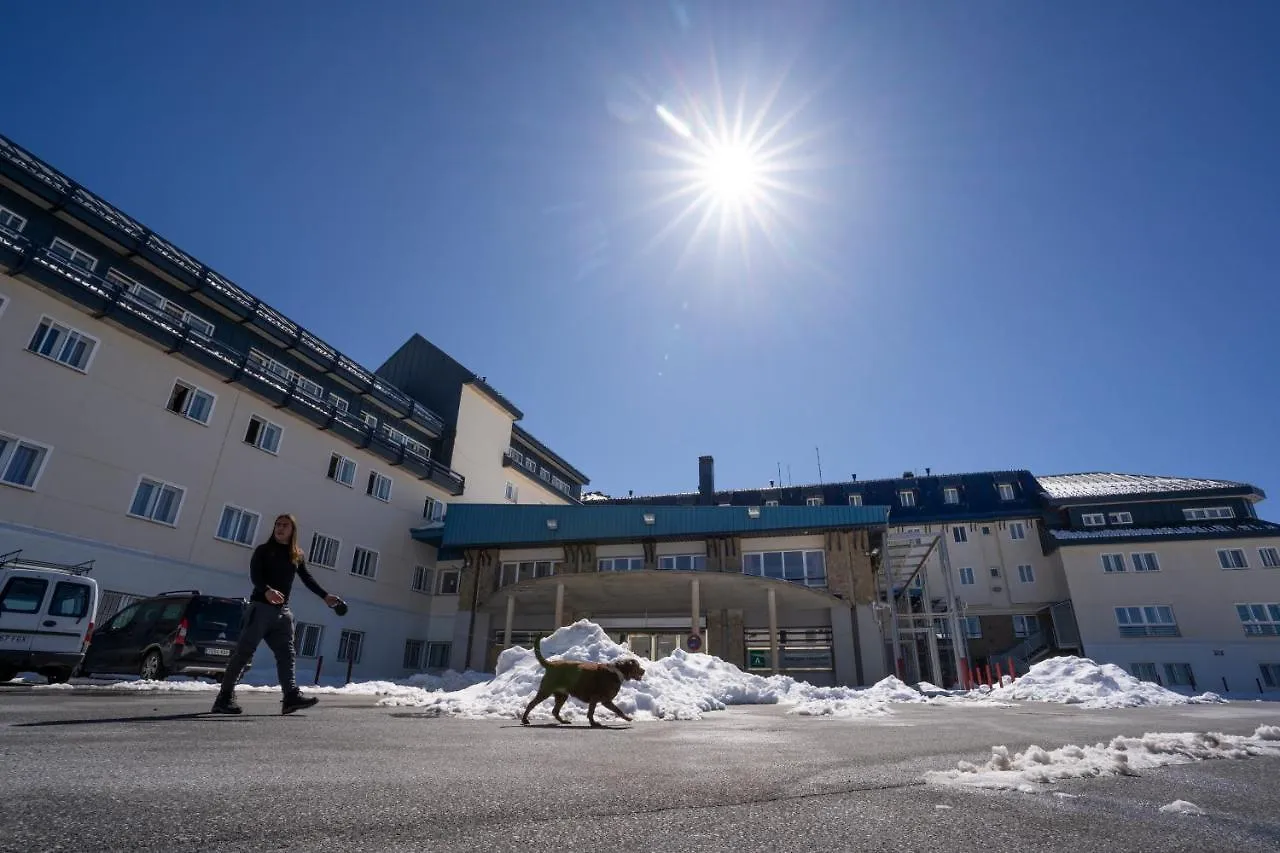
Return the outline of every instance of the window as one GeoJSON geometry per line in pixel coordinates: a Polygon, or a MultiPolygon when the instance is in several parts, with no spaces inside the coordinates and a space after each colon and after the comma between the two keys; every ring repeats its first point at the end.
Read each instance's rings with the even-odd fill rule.
{"type": "Polygon", "coordinates": [[[186,489],[179,486],[152,479],[144,476],[139,481],[128,514],[132,516],[175,527],[186,489]]]}
{"type": "Polygon", "coordinates": [[[371,471],[368,478],[366,493],[384,502],[389,502],[392,488],[392,482],[390,478],[376,471],[371,471]]]}
{"type": "Polygon", "coordinates": [[[324,390],[319,384],[299,374],[287,366],[255,349],[250,349],[248,363],[255,368],[273,376],[277,379],[287,384],[296,384],[296,388],[306,395],[317,401],[325,400],[324,390]]]}
{"type": "Polygon", "coordinates": [[[423,518],[431,522],[440,522],[444,520],[448,505],[444,502],[431,497],[426,497],[424,504],[423,518]]]}
{"type": "Polygon", "coordinates": [[[1022,564],[1017,566],[1020,583],[1034,583],[1035,581],[1033,565],[1028,564],[1022,564]]]}
{"type": "Polygon", "coordinates": [[[505,562],[500,565],[499,586],[503,586],[531,579],[550,577],[555,574],[557,562],[548,560],[535,561],[505,562]]]}
{"type": "Polygon", "coordinates": [[[1156,572],[1160,570],[1157,555],[1152,552],[1142,552],[1138,553],[1131,553],[1130,558],[1135,572],[1156,572]]]}
{"type": "Polygon", "coordinates": [[[425,594],[431,594],[433,575],[432,570],[424,566],[415,566],[413,578],[411,586],[412,590],[418,592],[425,594]]]}
{"type": "Polygon", "coordinates": [[[59,363],[81,372],[86,372],[98,344],[97,340],[75,329],[55,321],[47,316],[43,316],[28,345],[28,351],[59,363]]]}
{"type": "Polygon", "coordinates": [[[378,422],[378,417],[370,412],[362,412],[360,416],[364,423],[370,427],[376,429],[378,422]]]}
{"type": "Polygon", "coordinates": [[[690,571],[705,571],[706,555],[694,554],[692,555],[667,555],[659,557],[658,561],[660,570],[690,571]]]}
{"type": "Polygon", "coordinates": [[[1159,605],[1119,607],[1114,608],[1120,634],[1124,637],[1176,637],[1180,635],[1171,607],[1159,605]]]}
{"type": "Polygon", "coordinates": [[[61,238],[54,238],[50,247],[50,253],[65,261],[72,266],[86,272],[93,272],[96,267],[97,259],[93,256],[77,248],[61,238]]]}
{"type": "Polygon", "coordinates": [[[224,505],[215,538],[226,541],[247,546],[252,546],[257,530],[261,515],[232,505],[224,505]]]}
{"type": "Polygon", "coordinates": [[[965,543],[968,541],[967,528],[960,526],[956,526],[951,529],[954,542],[959,543],[965,543]]]}
{"type": "Polygon", "coordinates": [[[981,622],[980,617],[974,616],[964,618],[966,637],[973,639],[982,637],[981,622]]]}
{"type": "Polygon", "coordinates": [[[1280,567],[1280,549],[1273,547],[1258,548],[1262,566],[1268,568],[1276,568],[1280,567]]]}
{"type": "Polygon", "coordinates": [[[48,586],[48,581],[38,578],[16,576],[9,580],[0,596],[0,612],[35,614],[39,612],[48,586]]]}
{"type": "Polygon", "coordinates": [[[523,464],[526,470],[532,473],[536,473],[538,470],[538,462],[531,456],[525,456],[523,464]]]}
{"type": "Polygon", "coordinates": [[[611,571],[617,571],[640,570],[644,569],[644,561],[643,557],[614,557],[612,558],[604,558],[598,560],[598,571],[604,572],[611,571]]]}
{"type": "Polygon", "coordinates": [[[821,550],[796,550],[747,553],[743,556],[743,570],[744,574],[784,580],[812,587],[825,587],[827,583],[825,567],[825,553],[821,550]]]}
{"type": "Polygon", "coordinates": [[[331,392],[328,396],[327,401],[330,406],[337,411],[345,413],[349,412],[349,405],[348,401],[335,393],[331,392]]]}
{"type": "Polygon", "coordinates": [[[811,496],[806,498],[806,506],[822,506],[824,502],[823,496],[811,496]]]}
{"type": "Polygon", "coordinates": [[[998,486],[999,496],[1002,501],[1011,501],[1015,499],[1015,493],[1013,485],[1008,483],[1000,483],[998,486]]]}
{"type": "Polygon", "coordinates": [[[440,595],[454,595],[458,594],[460,575],[459,570],[445,570],[437,572],[439,586],[438,591],[440,595]]]}
{"type": "Polygon", "coordinates": [[[428,644],[427,661],[427,668],[440,669],[448,666],[451,648],[450,642],[433,642],[428,644]]]}
{"type": "Polygon", "coordinates": [[[1110,523],[1114,525],[1131,525],[1133,522],[1133,518],[1131,513],[1126,511],[1127,512],[1114,512],[1109,514],[1110,523]]]}
{"type": "Polygon", "coordinates": [[[763,505],[770,507],[774,507],[779,506],[779,501],[775,499],[771,500],[766,500],[763,505]]]}
{"type": "Polygon", "coordinates": [[[1248,565],[1243,549],[1219,549],[1217,552],[1221,567],[1225,570],[1247,569],[1248,565]]]}
{"type": "Polygon", "coordinates": [[[863,506],[863,496],[860,494],[850,494],[848,497],[848,504],[852,506],[863,506]]]}
{"type": "Polygon", "coordinates": [[[317,657],[320,651],[323,626],[315,624],[298,622],[295,627],[294,646],[298,657],[317,657]]]}
{"type": "Polygon", "coordinates": [[[278,453],[283,428],[255,415],[250,417],[244,438],[244,442],[273,455],[278,453]]]}
{"type": "Polygon", "coordinates": [[[1000,567],[990,567],[990,576],[993,578],[999,578],[1001,574],[1000,567]]]}
{"type": "Polygon", "coordinates": [[[215,326],[206,320],[186,310],[179,305],[165,298],[155,291],[142,285],[128,276],[113,268],[106,273],[105,279],[120,288],[130,295],[134,301],[163,314],[169,319],[179,323],[184,323],[201,336],[212,337],[215,326]]]}
{"type": "Polygon", "coordinates": [[[356,462],[335,452],[331,457],[328,468],[327,477],[332,480],[347,486],[353,486],[356,469],[356,462]]]}
{"type": "Polygon", "coordinates": [[[1011,540],[1022,540],[1026,538],[1025,526],[1023,522],[1012,522],[1008,527],[1011,540]]]}
{"type": "Polygon", "coordinates": [[[1082,515],[1082,523],[1086,526],[1105,526],[1106,522],[1106,516],[1102,513],[1086,513],[1082,515]]]}
{"type": "Polygon", "coordinates": [[[1252,603],[1248,604],[1236,604],[1236,610],[1244,629],[1244,633],[1248,636],[1280,636],[1280,603],[1252,603]]]}
{"type": "Polygon", "coordinates": [[[340,540],[314,531],[308,554],[308,563],[332,569],[336,566],[340,548],[340,540]]]}
{"type": "Polygon", "coordinates": [[[350,573],[363,577],[372,579],[376,577],[379,554],[375,551],[357,546],[354,550],[350,573]]]}
{"type": "Polygon", "coordinates": [[[364,633],[359,631],[344,629],[341,633],[337,658],[338,662],[350,662],[356,664],[360,663],[362,651],[364,633]]]}
{"type": "Polygon", "coordinates": [[[954,505],[959,503],[959,489],[956,487],[945,487],[943,490],[944,503],[954,505]]]}
{"type": "Polygon", "coordinates": [[[28,221],[7,208],[0,207],[0,227],[14,233],[21,233],[28,221]]]}
{"type": "Polygon", "coordinates": [[[210,393],[180,380],[175,383],[166,407],[169,411],[204,425],[208,424],[215,402],[215,397],[210,393]]]}
{"type": "Polygon", "coordinates": [[[34,490],[50,453],[50,448],[16,436],[0,433],[0,483],[20,488],[34,490]]]}
{"type": "Polygon", "coordinates": [[[402,664],[404,669],[414,670],[418,670],[422,669],[422,664],[425,652],[425,642],[421,640],[410,639],[406,640],[402,664]]]}
{"type": "Polygon", "coordinates": [[[1189,663],[1165,663],[1164,668],[1167,686],[1182,686],[1193,687],[1195,683],[1192,668],[1189,663]]]}
{"type": "Polygon", "coordinates": [[[1189,521],[1221,519],[1229,519],[1234,518],[1234,512],[1232,508],[1228,507],[1211,507],[1209,508],[1189,508],[1183,510],[1184,518],[1189,521]]]}
{"type": "Polygon", "coordinates": [[[517,503],[518,495],[518,489],[512,482],[508,481],[505,484],[504,497],[508,502],[517,503]]]}
{"type": "Polygon", "coordinates": [[[974,575],[974,571],[972,567],[963,567],[959,569],[959,577],[961,585],[973,585],[975,582],[974,575]]]}
{"type": "Polygon", "coordinates": [[[86,584],[67,581],[56,583],[48,611],[51,616],[80,619],[88,614],[91,596],[91,588],[86,584]]]}
{"type": "Polygon", "coordinates": [[[1131,663],[1131,671],[1135,678],[1144,681],[1159,683],[1156,664],[1151,662],[1131,663]]]}
{"type": "Polygon", "coordinates": [[[1126,571],[1126,566],[1123,554],[1102,554],[1101,557],[1102,566],[1105,573],[1121,573],[1126,571]]]}
{"type": "Polygon", "coordinates": [[[915,495],[914,491],[908,490],[902,490],[898,493],[900,505],[903,507],[913,507],[916,505],[915,500],[915,495]]]}
{"type": "Polygon", "coordinates": [[[1039,619],[1034,615],[1014,615],[1013,620],[1015,636],[1024,638],[1034,636],[1039,634],[1041,630],[1039,619]]]}
{"type": "Polygon", "coordinates": [[[1260,668],[1262,680],[1265,685],[1270,688],[1275,688],[1280,687],[1280,663],[1260,663],[1260,668]]]}

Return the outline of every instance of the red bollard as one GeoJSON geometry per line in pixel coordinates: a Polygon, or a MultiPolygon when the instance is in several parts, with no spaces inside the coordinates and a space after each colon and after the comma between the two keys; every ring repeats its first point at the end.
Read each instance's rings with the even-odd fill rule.
{"type": "Polygon", "coordinates": [[[988,687],[992,686],[990,667],[991,665],[987,664],[983,666],[984,678],[985,682],[988,687]]]}
{"type": "Polygon", "coordinates": [[[1008,659],[1008,669],[1011,679],[1016,680],[1017,676],[1012,657],[1010,656],[1008,659]]]}
{"type": "Polygon", "coordinates": [[[995,664],[996,686],[1003,686],[1003,677],[1001,663],[997,660],[995,664]]]}
{"type": "Polygon", "coordinates": [[[972,689],[973,683],[966,658],[960,658],[960,683],[961,689],[972,689]]]}

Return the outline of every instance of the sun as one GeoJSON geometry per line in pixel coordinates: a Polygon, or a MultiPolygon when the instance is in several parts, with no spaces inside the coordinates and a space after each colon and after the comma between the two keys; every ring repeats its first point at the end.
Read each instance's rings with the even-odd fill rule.
{"type": "Polygon", "coordinates": [[[707,148],[700,158],[697,180],[711,200],[722,205],[735,207],[752,202],[762,189],[762,173],[761,164],[748,146],[734,143],[714,143],[707,148]]]}

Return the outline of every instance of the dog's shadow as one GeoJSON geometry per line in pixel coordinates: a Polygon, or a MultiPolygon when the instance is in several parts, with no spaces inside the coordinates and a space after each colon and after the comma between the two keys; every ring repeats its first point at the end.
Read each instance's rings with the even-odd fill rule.
{"type": "Polygon", "coordinates": [[[501,726],[501,728],[554,729],[558,730],[591,731],[622,731],[630,729],[632,725],[613,725],[603,724],[593,727],[589,725],[556,723],[556,722],[522,724],[518,723],[501,726]]]}

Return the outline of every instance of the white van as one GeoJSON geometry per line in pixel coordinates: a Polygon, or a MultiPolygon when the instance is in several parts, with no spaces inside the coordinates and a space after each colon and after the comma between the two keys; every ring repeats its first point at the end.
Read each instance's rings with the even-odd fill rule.
{"type": "Polygon", "coordinates": [[[23,559],[20,551],[0,555],[0,683],[11,681],[19,672],[34,672],[45,676],[50,683],[64,683],[69,680],[81,661],[92,634],[99,598],[98,582],[87,576],[93,562],[73,566],[23,559]]]}

